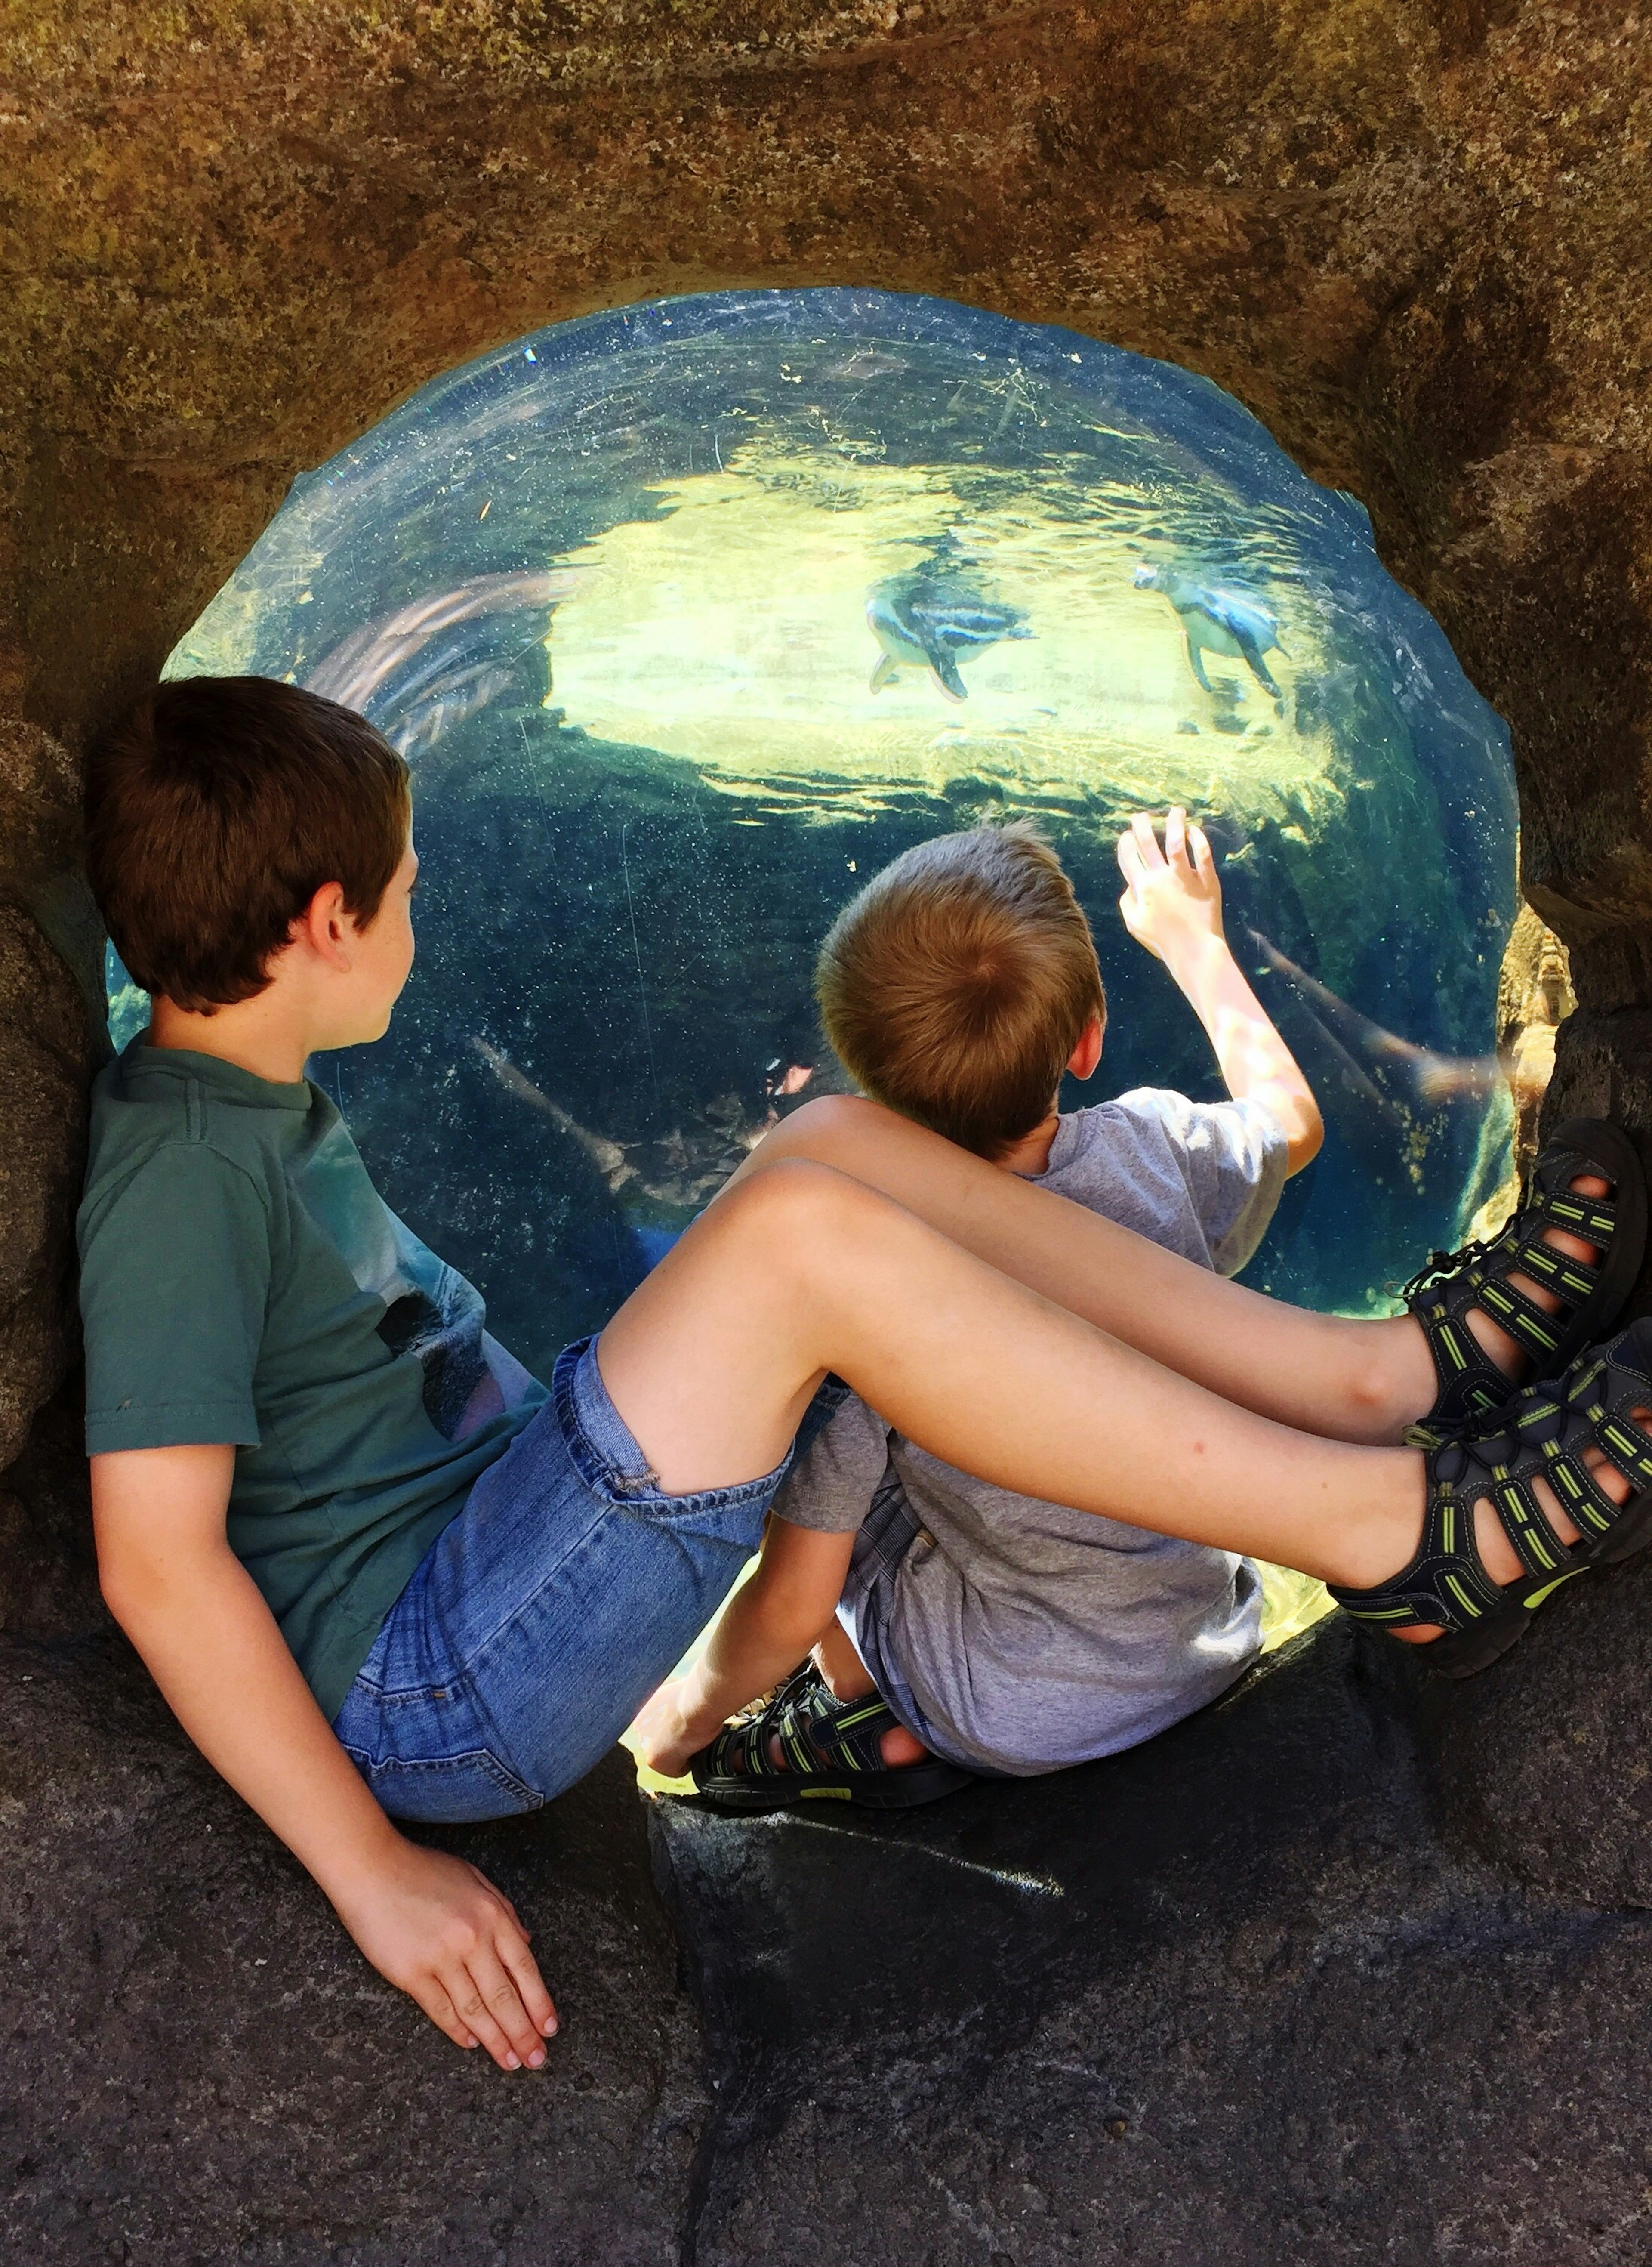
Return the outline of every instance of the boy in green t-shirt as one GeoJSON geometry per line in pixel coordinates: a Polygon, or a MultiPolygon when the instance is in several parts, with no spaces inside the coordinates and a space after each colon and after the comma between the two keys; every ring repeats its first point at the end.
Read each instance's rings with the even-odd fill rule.
{"type": "MultiPolygon", "coordinates": [[[[98,1080],[80,1234],[93,1508],[103,1593],[191,1737],[312,1873],[364,1954],[454,2038],[511,2068],[540,2064],[556,2017],[516,1915],[473,1867],[398,1834],[390,1817],[457,1821],[536,1808],[593,1765],[705,1623],[760,1537],[768,1508],[835,1372],[910,1439],[976,1478],[1167,1534],[1270,1559],[1343,1586],[1349,1609],[1414,1638],[1461,1674],[1514,1641],[1543,1588],[1652,1534],[1651,1349],[1631,1330],[1530,1448],[1510,1374],[1539,1346],[1557,1365],[1608,1326],[1634,1280],[1644,1240],[1645,1192],[1633,1150],[1612,1129],[1582,1121],[1546,1152],[1534,1199],[1494,1251],[1437,1267],[1414,1317],[1369,1324],[1307,1315],[1247,1292],[863,1100],[817,1102],[778,1127],[601,1333],[563,1352],[546,1390],[486,1336],[480,1298],[386,1210],[333,1104],[303,1075],[310,1054],[381,1037],[412,964],[414,855],[406,766],[359,716],[291,686],[245,678],[163,686],[96,752],[88,782],[88,864],[114,943],[154,1001],[152,1023],[98,1080]],[[1460,1440],[1429,1455],[1396,1444],[1420,1420],[1441,1433],[1513,1397],[1495,1466],[1460,1440]]],[[[1260,1013],[1236,970],[1219,1012],[1260,1013]]]]}

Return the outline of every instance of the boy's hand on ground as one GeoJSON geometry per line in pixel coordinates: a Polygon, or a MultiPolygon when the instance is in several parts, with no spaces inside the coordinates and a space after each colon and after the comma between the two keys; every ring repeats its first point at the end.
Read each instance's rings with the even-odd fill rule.
{"type": "Polygon", "coordinates": [[[1167,815],[1162,849],[1153,820],[1144,813],[1137,815],[1117,845],[1117,861],[1127,886],[1119,902],[1122,919],[1130,935],[1173,971],[1185,955],[1223,937],[1221,891],[1211,849],[1202,828],[1188,824],[1184,809],[1176,806],[1167,815]]]}
{"type": "Polygon", "coordinates": [[[529,1948],[528,1935],[510,1903],[475,1867],[446,1853],[421,1847],[397,1835],[389,1860],[355,1890],[333,1897],[340,1919],[365,1956],[387,1979],[408,1993],[447,2036],[464,2049],[482,2044],[501,2068],[539,2067],[545,2060],[544,2039],[557,2029],[557,2015],[529,1948]]]}
{"type": "Polygon", "coordinates": [[[664,1779],[685,1777],[689,1760],[720,1727],[720,1721],[706,1730],[698,1720],[691,1691],[691,1677],[669,1679],[644,1703],[629,1731],[626,1740],[641,1761],[664,1779]]]}

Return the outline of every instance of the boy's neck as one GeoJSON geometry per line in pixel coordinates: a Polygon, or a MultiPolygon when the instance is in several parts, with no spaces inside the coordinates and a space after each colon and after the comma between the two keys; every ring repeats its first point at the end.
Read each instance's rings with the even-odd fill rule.
{"type": "Polygon", "coordinates": [[[1053,1108],[1049,1117],[994,1162],[1002,1169],[1024,1177],[1040,1176],[1048,1170],[1050,1154],[1059,1126],[1059,1115],[1053,1108]]]}
{"type": "Polygon", "coordinates": [[[302,1017],[294,1014],[292,1001],[273,996],[276,987],[250,1000],[216,1009],[210,1015],[183,1009],[160,994],[153,998],[147,1044],[155,1047],[186,1051],[216,1058],[273,1083],[288,1084],[301,1082],[312,1047],[302,1017]]]}

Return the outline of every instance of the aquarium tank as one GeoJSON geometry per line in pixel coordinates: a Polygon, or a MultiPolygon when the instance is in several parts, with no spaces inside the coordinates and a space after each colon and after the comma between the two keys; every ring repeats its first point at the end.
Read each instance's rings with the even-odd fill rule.
{"type": "MultiPolygon", "coordinates": [[[[829,290],[718,293],[648,304],[549,327],[437,380],[294,489],[252,553],[169,659],[167,673],[261,672],[357,707],[407,756],[414,777],[419,958],[390,1034],[376,1045],[315,1061],[391,1206],[485,1290],[496,1332],[542,1373],[564,1339],[600,1324],[779,1115],[845,1082],[820,1038],[810,993],[814,954],[837,909],[881,864],[924,837],[998,818],[1034,818],[1056,842],[1093,924],[1112,1011],[1101,1071],[1066,1107],[1149,1083],[1220,1097],[1211,1053],[1186,1002],[1120,922],[1115,840],[1131,812],[1187,804],[1217,846],[1233,947],[1318,1089],[1329,1131],[1319,1159],[1291,1185],[1246,1280],[1323,1308],[1379,1313],[1432,1245],[1451,1244],[1506,1166],[1509,1111],[1491,1053],[1498,965],[1516,906],[1516,813],[1507,730],[1466,679],[1437,625],[1384,573],[1361,505],[1304,477],[1248,413],[1207,380],[1078,335],[924,297],[829,290]]],[[[111,961],[111,1018],[118,1038],[143,1022],[143,1001],[111,961]]]]}

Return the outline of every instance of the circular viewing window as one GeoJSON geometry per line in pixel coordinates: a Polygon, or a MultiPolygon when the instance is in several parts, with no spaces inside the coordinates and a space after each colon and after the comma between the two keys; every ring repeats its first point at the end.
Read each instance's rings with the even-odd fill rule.
{"type": "Polygon", "coordinates": [[[1186,803],[1217,846],[1232,946],[1315,1085],[1329,1129],[1319,1161],[1290,1186],[1247,1280],[1318,1305],[1377,1310],[1432,1244],[1451,1242],[1507,1159],[1508,1106],[1490,1053],[1499,959],[1515,907],[1515,808],[1506,730],[1466,680],[1437,627],[1381,569],[1362,507],[1302,476],[1247,413],[1205,380],[1077,336],[919,297],[823,290],[718,294],[648,304],[549,328],[437,381],[295,490],[250,555],[170,659],[169,674],[254,671],[298,681],[362,709],[409,756],[422,869],[418,965],[385,1041],[318,1064],[391,1205],[486,1291],[497,1333],[541,1372],[562,1340],[603,1320],[778,1113],[838,1082],[811,1007],[811,964],[830,917],[880,865],[919,839],[1000,814],[1036,818],[1057,844],[1094,926],[1111,1007],[1102,1069],[1064,1108],[1149,1084],[1219,1098],[1210,1051],[1186,1002],[1121,926],[1114,840],[1130,812],[1186,803]]]}

